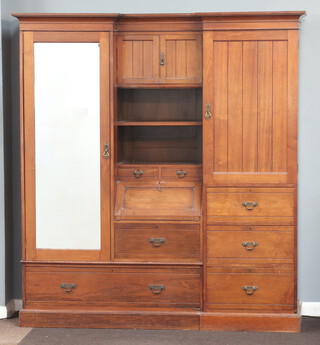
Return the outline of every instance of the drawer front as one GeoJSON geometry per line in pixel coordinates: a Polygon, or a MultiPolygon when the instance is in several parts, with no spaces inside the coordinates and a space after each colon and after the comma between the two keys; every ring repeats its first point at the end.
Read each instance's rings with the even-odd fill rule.
{"type": "Polygon", "coordinates": [[[183,262],[200,262],[200,224],[115,224],[115,259],[121,261],[146,261],[150,262],[154,261],[183,262]]]}
{"type": "Polygon", "coordinates": [[[99,306],[110,307],[115,306],[152,307],[200,308],[200,268],[133,268],[115,267],[103,268],[99,267],[82,269],[75,267],[66,268],[58,267],[31,267],[26,269],[26,284],[25,293],[27,306],[39,307],[49,305],[62,306],[99,306]]]}
{"type": "Polygon", "coordinates": [[[130,179],[144,181],[142,180],[150,179],[159,178],[159,170],[158,168],[139,166],[140,167],[136,167],[132,166],[134,167],[118,167],[117,170],[117,176],[119,180],[123,179],[127,180],[130,179]]]}
{"type": "Polygon", "coordinates": [[[171,179],[178,180],[186,180],[184,181],[191,180],[197,180],[201,179],[201,168],[190,167],[186,166],[181,166],[183,167],[175,168],[168,167],[164,168],[161,168],[161,178],[165,180],[171,179]]]}
{"type": "Polygon", "coordinates": [[[238,229],[235,225],[232,230],[224,230],[223,226],[210,227],[210,225],[207,230],[207,259],[222,258],[228,259],[232,258],[269,259],[267,260],[276,259],[288,259],[293,260],[294,248],[294,227],[288,227],[282,226],[278,227],[272,226],[263,226],[255,227],[255,230],[246,230],[238,229]]]}
{"type": "Polygon", "coordinates": [[[207,188],[207,223],[234,224],[234,223],[243,224],[256,224],[267,225],[275,224],[294,225],[295,201],[294,188],[207,188]]]}
{"type": "Polygon", "coordinates": [[[292,270],[283,270],[278,273],[259,272],[259,273],[230,272],[221,272],[217,269],[209,268],[207,278],[207,303],[209,309],[217,309],[252,310],[256,309],[263,310],[293,310],[295,306],[294,279],[294,275],[292,270]]]}

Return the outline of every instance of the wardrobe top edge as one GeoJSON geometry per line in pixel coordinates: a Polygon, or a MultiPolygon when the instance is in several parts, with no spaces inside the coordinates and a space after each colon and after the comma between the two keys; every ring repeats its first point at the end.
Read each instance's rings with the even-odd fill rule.
{"type": "Polygon", "coordinates": [[[129,19],[142,19],[157,18],[161,19],[172,18],[199,18],[197,19],[210,17],[218,19],[222,17],[234,18],[239,17],[282,17],[282,19],[286,17],[296,17],[297,20],[302,16],[306,15],[306,11],[257,11],[255,12],[215,12],[193,13],[159,13],[137,14],[104,13],[12,13],[12,17],[13,16],[21,20],[25,19],[36,18],[113,18],[114,20],[129,19]]]}

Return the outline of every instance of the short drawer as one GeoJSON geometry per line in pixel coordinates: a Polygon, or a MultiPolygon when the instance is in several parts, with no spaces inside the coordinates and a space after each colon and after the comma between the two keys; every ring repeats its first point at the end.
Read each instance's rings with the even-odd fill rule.
{"type": "Polygon", "coordinates": [[[230,224],[245,224],[268,225],[294,225],[295,199],[294,188],[207,188],[207,223],[230,224]]]}
{"type": "Polygon", "coordinates": [[[163,307],[200,308],[200,268],[190,268],[136,267],[77,267],[72,265],[68,267],[49,266],[45,267],[27,267],[25,274],[25,288],[26,306],[31,307],[43,307],[48,306],[63,307],[68,306],[113,307],[163,307]]]}
{"type": "Polygon", "coordinates": [[[138,223],[120,224],[115,223],[115,260],[124,261],[142,261],[155,262],[159,261],[172,262],[200,262],[200,224],[136,224],[138,223]]]}
{"type": "Polygon", "coordinates": [[[227,270],[216,268],[208,268],[207,281],[207,303],[208,309],[215,310],[226,310],[230,309],[235,310],[280,310],[293,311],[295,308],[294,271],[284,269],[274,270],[254,269],[248,270],[242,269],[226,271],[227,270]]]}
{"type": "Polygon", "coordinates": [[[201,168],[199,167],[193,167],[183,166],[178,168],[176,167],[165,167],[161,168],[161,179],[166,180],[174,179],[175,180],[197,180],[201,179],[201,168]]]}
{"type": "Polygon", "coordinates": [[[207,263],[222,265],[232,264],[234,265],[247,263],[252,265],[252,259],[259,259],[254,263],[270,262],[280,264],[293,264],[294,256],[294,227],[286,226],[207,226],[207,263]]]}
{"type": "Polygon", "coordinates": [[[124,179],[126,180],[131,179],[136,180],[140,180],[142,181],[146,179],[150,179],[159,178],[159,169],[156,167],[132,166],[134,167],[118,167],[117,170],[117,177],[119,180],[124,179]]]}

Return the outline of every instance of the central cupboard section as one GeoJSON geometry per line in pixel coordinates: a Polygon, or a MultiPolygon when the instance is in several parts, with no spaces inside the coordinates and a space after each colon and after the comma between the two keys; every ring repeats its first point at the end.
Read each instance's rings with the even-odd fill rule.
{"type": "MultiPolygon", "coordinates": [[[[201,35],[184,33],[180,35],[150,34],[119,35],[117,39],[117,58],[118,62],[114,132],[116,146],[115,159],[116,192],[114,218],[114,260],[124,262],[140,262],[201,264],[200,224],[201,208],[202,156],[202,108],[201,35]]],[[[166,294],[162,289],[159,293],[166,294]]]]}

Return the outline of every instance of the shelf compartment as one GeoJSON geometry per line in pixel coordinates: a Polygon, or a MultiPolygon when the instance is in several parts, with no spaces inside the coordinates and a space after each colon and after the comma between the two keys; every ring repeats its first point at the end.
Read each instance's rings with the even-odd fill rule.
{"type": "Polygon", "coordinates": [[[139,163],[175,163],[179,164],[192,163],[201,163],[202,157],[202,128],[198,126],[122,126],[118,128],[118,162],[125,162],[134,164],[139,163]]]}
{"type": "Polygon", "coordinates": [[[168,89],[145,89],[141,88],[135,89],[121,89],[123,88],[117,90],[118,96],[117,120],[119,124],[123,121],[130,122],[169,122],[178,121],[187,122],[194,121],[201,122],[202,106],[202,88],[168,89]]]}

